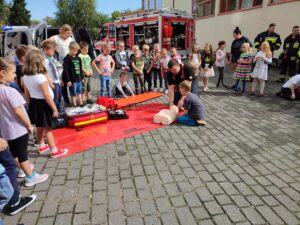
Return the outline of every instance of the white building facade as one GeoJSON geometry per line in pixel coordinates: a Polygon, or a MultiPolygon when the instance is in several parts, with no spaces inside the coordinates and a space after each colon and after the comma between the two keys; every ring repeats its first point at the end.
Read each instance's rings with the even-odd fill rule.
{"type": "MultiPolygon", "coordinates": [[[[156,5],[156,8],[163,7],[161,8],[169,7],[186,11],[195,15],[196,21],[195,30],[196,28],[196,40],[200,45],[201,48],[206,42],[210,42],[216,49],[218,41],[223,40],[227,42],[227,51],[229,51],[232,40],[232,33],[236,26],[239,26],[243,35],[247,36],[253,43],[256,35],[263,31],[266,31],[270,23],[274,23],[277,25],[276,32],[281,36],[282,42],[291,33],[293,25],[300,25],[300,0],[155,0],[144,0],[156,5]]],[[[275,56],[279,54],[281,51],[277,51],[275,56]]]]}

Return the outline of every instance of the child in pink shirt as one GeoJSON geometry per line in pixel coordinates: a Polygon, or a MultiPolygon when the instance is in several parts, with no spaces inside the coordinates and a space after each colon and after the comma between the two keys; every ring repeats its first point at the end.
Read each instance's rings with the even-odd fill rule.
{"type": "Polygon", "coordinates": [[[104,94],[105,90],[106,90],[108,97],[111,98],[112,96],[111,88],[110,84],[111,80],[111,75],[113,74],[115,66],[115,63],[112,57],[109,55],[111,50],[111,46],[109,44],[105,44],[103,48],[103,53],[93,60],[92,64],[93,66],[99,74],[100,75],[101,83],[101,88],[100,93],[101,97],[105,95],[104,94]],[[100,63],[99,64],[97,67],[96,63],[100,63]]]}

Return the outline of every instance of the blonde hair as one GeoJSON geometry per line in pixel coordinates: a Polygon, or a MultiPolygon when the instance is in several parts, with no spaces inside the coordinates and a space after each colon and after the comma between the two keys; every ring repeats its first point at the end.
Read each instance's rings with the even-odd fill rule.
{"type": "Polygon", "coordinates": [[[0,57],[0,70],[5,70],[5,71],[9,70],[14,66],[15,66],[14,62],[13,62],[10,60],[0,57]]]}
{"type": "Polygon", "coordinates": [[[32,49],[34,50],[31,50],[27,53],[25,63],[24,74],[27,75],[46,74],[47,72],[43,62],[44,58],[44,57],[43,53],[39,50],[38,50],[32,49]]]}
{"type": "Polygon", "coordinates": [[[247,51],[247,53],[251,53],[251,48],[249,43],[243,43],[241,47],[245,47],[247,51]]]}
{"type": "Polygon", "coordinates": [[[49,39],[45,39],[47,40],[44,40],[41,44],[42,49],[46,49],[55,48],[56,46],[55,42],[49,39]]]}
{"type": "Polygon", "coordinates": [[[269,42],[265,41],[261,44],[261,48],[262,52],[264,52],[267,58],[271,58],[272,57],[272,53],[270,47],[269,42]]]}
{"type": "Polygon", "coordinates": [[[149,45],[148,44],[144,44],[142,47],[142,49],[150,49],[149,45]]]}
{"type": "Polygon", "coordinates": [[[70,26],[71,25],[66,24],[62,25],[59,29],[59,33],[63,33],[68,31],[72,31],[72,27],[70,26]]]}
{"type": "Polygon", "coordinates": [[[110,50],[111,49],[111,45],[108,43],[107,43],[103,45],[103,50],[110,50]]]}
{"type": "Polygon", "coordinates": [[[77,42],[73,41],[71,43],[70,41],[69,48],[70,49],[80,49],[80,48],[77,42]]]}
{"type": "Polygon", "coordinates": [[[161,53],[161,54],[165,54],[167,57],[168,53],[168,52],[166,48],[162,48],[161,53]]]}
{"type": "Polygon", "coordinates": [[[159,52],[160,50],[160,46],[157,42],[156,44],[154,44],[153,48],[158,50],[159,52]]]}
{"type": "Polygon", "coordinates": [[[179,85],[179,89],[180,88],[186,91],[190,92],[191,90],[191,82],[186,80],[182,81],[179,85]]]}
{"type": "Polygon", "coordinates": [[[83,41],[82,41],[78,43],[80,44],[79,45],[80,49],[83,49],[89,47],[89,44],[87,42],[83,41]]]}
{"type": "Polygon", "coordinates": [[[139,51],[139,46],[137,45],[133,45],[132,50],[136,50],[139,51]]]}

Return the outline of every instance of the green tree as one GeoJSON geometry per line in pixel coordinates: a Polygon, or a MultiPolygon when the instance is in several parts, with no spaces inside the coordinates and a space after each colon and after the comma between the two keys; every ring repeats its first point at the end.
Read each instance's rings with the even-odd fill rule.
{"type": "Polygon", "coordinates": [[[96,0],[56,0],[57,11],[55,20],[57,26],[61,26],[63,24],[68,24],[74,27],[81,25],[86,27],[93,34],[97,33],[102,24],[109,21],[109,17],[105,14],[97,13],[96,8],[96,0]]]}
{"type": "Polygon", "coordinates": [[[113,21],[117,19],[121,16],[121,12],[119,11],[113,11],[111,14],[111,20],[113,21]]]}
{"type": "Polygon", "coordinates": [[[0,16],[1,14],[0,21],[0,25],[4,25],[8,23],[7,22],[9,15],[9,6],[5,0],[0,0],[0,16]]]}
{"type": "Polygon", "coordinates": [[[30,11],[26,9],[26,4],[25,0],[14,0],[13,3],[12,7],[10,8],[10,12],[8,20],[10,25],[30,25],[30,20],[31,16],[30,11]]]}
{"type": "Polygon", "coordinates": [[[46,21],[48,25],[53,26],[57,23],[56,22],[55,19],[49,16],[45,16],[47,17],[43,18],[43,21],[46,21]]]}

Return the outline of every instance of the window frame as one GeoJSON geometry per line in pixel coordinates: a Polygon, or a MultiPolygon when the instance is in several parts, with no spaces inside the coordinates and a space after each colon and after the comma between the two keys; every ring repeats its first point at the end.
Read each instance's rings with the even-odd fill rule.
{"type": "Polygon", "coordinates": [[[297,1],[299,0],[280,0],[277,2],[272,2],[272,0],[269,0],[268,6],[271,6],[281,4],[293,2],[297,1]]]}
{"type": "Polygon", "coordinates": [[[202,0],[202,2],[200,3],[196,3],[197,1],[198,0],[193,0],[192,5],[192,11],[195,16],[196,19],[201,19],[205,18],[214,17],[215,15],[216,4],[216,0],[202,0]],[[203,16],[199,16],[198,11],[199,13],[198,8],[201,3],[202,6],[205,4],[209,3],[210,2],[211,11],[209,15],[204,15],[205,10],[204,6],[202,9],[203,16]],[[196,7],[196,9],[194,12],[194,8],[196,7]],[[212,7],[213,6],[215,7],[212,7]]]}
{"type": "MultiPolygon", "coordinates": [[[[232,13],[246,11],[254,9],[261,8],[263,7],[263,0],[262,3],[259,5],[255,5],[254,3],[258,0],[253,0],[252,5],[252,7],[245,8],[241,8],[242,4],[242,1],[244,0],[235,0],[238,1],[238,8],[237,6],[235,10],[228,11],[228,4],[229,6],[228,2],[231,0],[225,0],[226,2],[226,8],[224,12],[221,12],[222,1],[220,0],[219,3],[219,10],[218,15],[224,15],[232,13]]],[[[291,0],[294,1],[296,0],[291,0]]]]}

